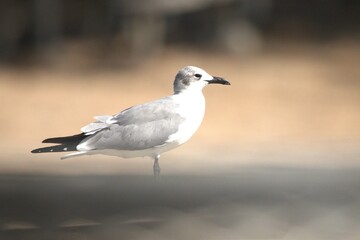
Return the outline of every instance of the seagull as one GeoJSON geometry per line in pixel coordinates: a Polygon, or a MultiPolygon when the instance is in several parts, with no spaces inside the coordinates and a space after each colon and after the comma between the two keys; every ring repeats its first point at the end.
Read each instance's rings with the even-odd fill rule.
{"type": "Polygon", "coordinates": [[[183,68],[177,73],[173,84],[174,94],[143,104],[134,106],[126,109],[117,114],[113,115],[95,116],[95,121],[81,128],[81,133],[76,135],[62,137],[48,138],[42,141],[44,143],[52,143],[56,145],[34,149],[31,153],[62,152],[74,152],[61,157],[61,159],[85,155],[103,154],[125,158],[144,157],[148,156],[154,159],[153,172],[155,177],[160,176],[160,170],[159,159],[161,154],[177,147],[188,141],[197,130],[201,124],[205,113],[205,100],[202,89],[209,84],[214,84],[231,85],[228,81],[221,77],[212,76],[202,69],[194,66],[188,66],[183,68]]]}

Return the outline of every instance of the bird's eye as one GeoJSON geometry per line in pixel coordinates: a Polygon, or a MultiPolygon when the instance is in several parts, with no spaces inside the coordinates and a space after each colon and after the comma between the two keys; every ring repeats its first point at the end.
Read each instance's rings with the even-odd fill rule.
{"type": "Polygon", "coordinates": [[[200,74],[195,74],[194,76],[198,79],[199,79],[203,76],[200,74]]]}

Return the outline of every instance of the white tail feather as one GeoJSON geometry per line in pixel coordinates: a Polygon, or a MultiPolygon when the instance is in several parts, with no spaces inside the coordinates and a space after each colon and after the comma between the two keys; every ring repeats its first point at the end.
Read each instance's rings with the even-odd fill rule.
{"type": "Polygon", "coordinates": [[[102,116],[98,116],[94,117],[97,121],[96,121],[85,126],[81,128],[81,131],[87,135],[91,135],[92,134],[109,126],[107,122],[108,120],[108,119],[112,118],[112,116],[106,115],[102,116]]]}

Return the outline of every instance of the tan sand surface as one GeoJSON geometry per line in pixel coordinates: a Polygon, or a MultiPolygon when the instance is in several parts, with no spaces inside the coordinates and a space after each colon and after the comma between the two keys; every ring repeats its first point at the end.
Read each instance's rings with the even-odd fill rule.
{"type": "MultiPolygon", "coordinates": [[[[169,48],[155,58],[135,67],[106,69],[102,68],[80,69],[76,70],[76,62],[68,62],[55,67],[13,68],[0,67],[0,150],[3,156],[0,164],[2,171],[89,172],[98,171],[98,157],[74,160],[58,165],[59,154],[49,155],[32,155],[28,152],[33,148],[41,146],[40,142],[47,137],[75,134],[96,115],[114,114],[130,106],[152,100],[172,93],[172,81],[178,69],[186,65],[197,65],[207,70],[210,74],[222,76],[231,82],[232,86],[209,86],[204,91],[207,101],[207,112],[201,128],[187,144],[163,157],[165,164],[165,159],[182,159],[183,168],[191,167],[194,162],[183,160],[188,158],[209,160],[200,160],[195,165],[199,167],[210,160],[222,158],[227,165],[255,163],[282,163],[303,164],[282,156],[299,153],[308,154],[314,157],[331,155],[333,150],[336,154],[355,155],[360,144],[360,46],[357,42],[342,42],[324,45],[293,45],[275,46],[258,55],[245,57],[213,53],[195,52],[190,49],[169,48]],[[80,164],[79,170],[71,170],[72,164],[80,164]],[[252,158],[248,156],[264,156],[268,155],[281,157],[260,157],[252,158]]],[[[134,171],[145,162],[147,171],[151,164],[149,160],[132,161],[122,160],[127,162],[122,170],[112,170],[111,163],[119,159],[102,157],[105,171],[134,171]]],[[[336,165],[358,164],[355,157],[344,157],[343,163],[324,157],[319,157],[316,164],[330,163],[336,165]]],[[[222,164],[214,164],[215,169],[222,164]]]]}

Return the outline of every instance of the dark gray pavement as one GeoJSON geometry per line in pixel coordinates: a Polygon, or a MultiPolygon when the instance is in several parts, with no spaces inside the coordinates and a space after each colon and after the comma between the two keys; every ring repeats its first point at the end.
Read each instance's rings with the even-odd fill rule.
{"type": "Polygon", "coordinates": [[[130,175],[126,176],[88,175],[77,176],[61,175],[23,175],[9,174],[0,176],[0,239],[110,239],[295,239],[360,239],[360,169],[312,169],[290,167],[254,166],[233,170],[231,174],[207,175],[163,175],[160,182],[155,182],[152,176],[130,175]]]}

